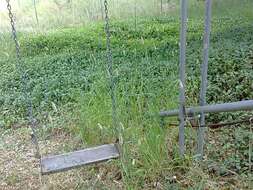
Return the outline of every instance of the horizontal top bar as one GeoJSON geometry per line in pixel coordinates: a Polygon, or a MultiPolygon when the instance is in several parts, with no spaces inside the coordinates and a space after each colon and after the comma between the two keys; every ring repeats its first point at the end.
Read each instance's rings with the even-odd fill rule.
{"type": "MultiPolygon", "coordinates": [[[[228,103],[218,104],[202,106],[192,107],[186,109],[186,114],[189,115],[201,113],[201,112],[206,113],[212,113],[227,112],[242,111],[253,110],[253,100],[245,100],[247,101],[243,101],[228,103]]],[[[160,116],[163,117],[169,117],[176,116],[179,114],[179,110],[178,109],[174,109],[176,110],[164,111],[160,112],[160,116]]]]}

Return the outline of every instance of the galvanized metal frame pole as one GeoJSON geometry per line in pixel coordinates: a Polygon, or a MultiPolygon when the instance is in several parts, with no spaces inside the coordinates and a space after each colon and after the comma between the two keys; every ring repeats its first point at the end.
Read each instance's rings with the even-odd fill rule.
{"type": "MultiPolygon", "coordinates": [[[[205,5],[205,29],[204,38],[203,57],[203,62],[201,70],[201,80],[200,99],[200,106],[202,106],[206,105],[206,95],[207,87],[208,79],[207,81],[208,69],[209,47],[210,42],[211,22],[211,14],[212,4],[212,0],[206,0],[205,5]]],[[[205,115],[202,111],[201,113],[200,118],[200,126],[198,130],[198,138],[197,149],[197,153],[199,156],[199,158],[203,158],[204,150],[204,146],[205,138],[204,140],[205,132],[205,128],[202,126],[205,126],[205,115]]]]}
{"type": "Polygon", "coordinates": [[[34,11],[36,19],[37,25],[39,24],[38,14],[37,9],[36,5],[37,7],[36,2],[36,0],[33,0],[34,11]]]}
{"type": "Polygon", "coordinates": [[[134,12],[135,26],[135,32],[137,29],[137,0],[135,0],[134,5],[134,12]]]}
{"type": "MultiPolygon", "coordinates": [[[[186,108],[185,111],[186,115],[193,115],[201,113],[212,113],[227,112],[244,111],[248,111],[253,110],[253,100],[244,100],[246,101],[233,102],[229,103],[217,104],[201,106],[186,108]]],[[[178,116],[178,115],[180,111],[177,108],[176,110],[164,111],[160,112],[160,116],[163,117],[171,117],[178,116]]]]}
{"type": "Polygon", "coordinates": [[[100,4],[101,16],[103,20],[104,18],[104,11],[103,4],[102,0],[100,0],[100,4]]]}
{"type": "Polygon", "coordinates": [[[162,15],[163,11],[163,0],[160,0],[160,12],[162,15]]]}
{"type": "Polygon", "coordinates": [[[180,81],[179,80],[180,86],[179,84],[180,92],[180,98],[179,96],[180,103],[179,116],[180,120],[179,129],[179,148],[180,156],[183,156],[185,151],[185,139],[184,135],[185,119],[185,104],[186,100],[185,99],[185,82],[186,78],[185,74],[186,56],[186,42],[187,22],[187,0],[181,0],[181,22],[180,41],[180,63],[179,67],[180,81]]]}
{"type": "Polygon", "coordinates": [[[253,140],[252,136],[253,138],[253,132],[252,134],[253,130],[252,131],[253,123],[253,118],[250,118],[250,126],[249,141],[249,179],[252,179],[251,174],[252,176],[252,152],[253,140]]]}

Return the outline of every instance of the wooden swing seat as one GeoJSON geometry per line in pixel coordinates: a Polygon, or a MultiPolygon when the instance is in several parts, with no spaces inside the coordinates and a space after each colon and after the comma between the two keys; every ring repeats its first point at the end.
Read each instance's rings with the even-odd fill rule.
{"type": "Polygon", "coordinates": [[[118,158],[120,155],[118,148],[116,144],[105,144],[107,145],[103,145],[95,147],[85,149],[73,152],[63,154],[59,155],[45,157],[41,159],[41,171],[42,175],[45,175],[53,173],[60,172],[83,166],[97,163],[107,161],[109,160],[118,158]]]}

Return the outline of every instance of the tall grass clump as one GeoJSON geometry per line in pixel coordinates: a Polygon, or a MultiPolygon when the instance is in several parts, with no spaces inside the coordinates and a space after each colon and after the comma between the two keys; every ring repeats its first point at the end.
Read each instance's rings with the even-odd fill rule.
{"type": "MultiPolygon", "coordinates": [[[[111,21],[112,46],[117,105],[118,125],[122,130],[123,144],[123,155],[121,160],[113,162],[122,172],[122,180],[128,189],[153,189],[161,186],[168,189],[197,188],[215,189],[222,186],[213,182],[218,178],[227,175],[232,171],[245,173],[247,152],[246,153],[248,128],[243,128],[235,132],[237,147],[237,157],[233,155],[231,149],[234,145],[231,129],[220,131],[219,135],[211,130],[206,149],[208,156],[205,161],[207,167],[202,167],[193,163],[195,153],[196,141],[196,130],[188,126],[185,131],[187,151],[185,159],[181,159],[178,154],[178,129],[167,124],[177,122],[176,118],[166,119],[163,129],[158,114],[160,110],[177,108],[178,102],[178,59],[179,55],[178,40],[180,23],[177,16],[167,17],[163,15],[159,17],[153,17],[153,12],[149,13],[153,18],[145,18],[149,9],[145,9],[142,17],[138,17],[138,26],[133,19],[125,20],[127,13],[122,12],[122,20],[116,20],[111,21]],[[209,169],[210,164],[218,167],[209,169]]],[[[29,91],[32,97],[34,112],[38,120],[38,125],[42,126],[45,121],[49,123],[47,132],[60,126],[68,132],[80,138],[83,147],[115,142],[117,137],[110,118],[112,114],[106,58],[106,42],[103,23],[99,22],[84,26],[78,21],[81,26],[71,26],[70,21],[63,21],[70,13],[64,11],[69,5],[61,7],[64,15],[53,18],[52,25],[48,24],[49,20],[45,19],[45,23],[54,30],[36,33],[22,32],[20,38],[23,65],[29,74],[29,91]],[[60,25],[69,27],[64,29],[54,28],[60,25]],[[43,119],[49,115],[52,119],[43,119]]],[[[207,97],[208,103],[230,102],[248,99],[252,99],[252,59],[253,55],[252,38],[252,23],[245,17],[250,18],[250,12],[245,11],[244,16],[238,17],[239,12],[235,11],[236,17],[220,16],[215,9],[213,13],[209,71],[208,76],[209,83],[207,97]]],[[[27,125],[24,100],[21,90],[21,83],[15,65],[15,60],[12,55],[14,48],[8,40],[9,35],[4,35],[4,43],[0,43],[0,76],[0,127],[11,128],[19,124],[27,125]]],[[[187,50],[187,105],[197,105],[199,100],[200,68],[202,62],[203,16],[203,1],[190,1],[190,17],[188,21],[187,50]]],[[[229,114],[209,115],[208,122],[218,122],[247,116],[243,113],[229,114]]],[[[227,10],[227,4],[222,2],[214,1],[214,7],[221,10],[227,10]]],[[[114,8],[111,13],[115,19],[122,10],[114,8]]],[[[228,6],[241,8],[235,1],[228,6]]],[[[178,11],[178,4],[173,1],[169,1],[176,4],[172,9],[178,11]]],[[[90,11],[80,6],[78,10],[86,10],[87,16],[90,11]]],[[[150,2],[142,6],[151,6],[150,2]]],[[[41,8],[38,4],[39,17],[41,8]]],[[[78,15],[83,22],[84,17],[78,15]]],[[[123,0],[119,3],[128,3],[123,0]]]]}

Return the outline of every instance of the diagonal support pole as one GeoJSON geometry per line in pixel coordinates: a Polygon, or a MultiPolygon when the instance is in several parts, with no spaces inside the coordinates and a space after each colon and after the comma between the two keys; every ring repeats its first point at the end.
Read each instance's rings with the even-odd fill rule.
{"type": "MultiPolygon", "coordinates": [[[[200,99],[200,106],[202,106],[206,105],[206,97],[207,85],[208,81],[207,80],[208,68],[209,48],[210,41],[211,23],[211,14],[212,4],[212,0],[206,0],[205,7],[205,26],[204,41],[203,58],[203,62],[201,70],[201,80],[200,99]]],[[[198,136],[197,153],[200,157],[198,158],[202,159],[203,158],[204,150],[204,146],[205,138],[204,140],[205,132],[205,128],[203,127],[199,127],[198,132],[198,136]]],[[[205,126],[205,116],[204,112],[201,112],[200,122],[200,126],[205,126]]]]}
{"type": "Polygon", "coordinates": [[[185,74],[186,56],[186,43],[187,23],[187,0],[181,0],[181,22],[180,41],[180,63],[179,67],[180,79],[180,95],[179,99],[180,103],[179,114],[180,121],[179,128],[179,142],[180,154],[181,158],[184,154],[185,150],[185,139],[184,135],[185,119],[185,82],[186,78],[185,74]]]}

